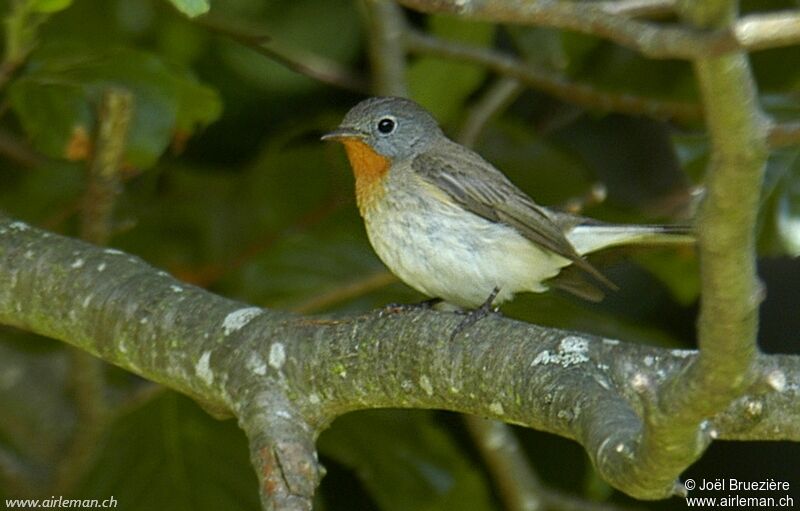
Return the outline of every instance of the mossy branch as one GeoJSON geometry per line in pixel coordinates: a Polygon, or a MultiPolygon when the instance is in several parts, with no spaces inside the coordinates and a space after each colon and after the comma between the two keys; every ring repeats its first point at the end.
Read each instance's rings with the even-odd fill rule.
{"type": "MultiPolygon", "coordinates": [[[[313,318],[248,306],[180,282],[131,255],[45,232],[9,219],[0,219],[0,294],[0,322],[59,339],[142,376],[195,398],[218,416],[235,414],[249,437],[266,509],[310,509],[311,495],[322,474],[312,441],[334,418],[351,410],[384,407],[445,409],[487,417],[551,432],[580,441],[604,478],[619,489],[640,498],[663,498],[669,493],[663,486],[643,484],[639,476],[643,461],[636,446],[651,427],[645,411],[656,409],[671,380],[699,362],[698,353],[649,347],[531,325],[499,317],[487,318],[453,340],[450,335],[461,316],[431,311],[396,313],[381,311],[340,318],[313,318]]],[[[757,355],[752,366],[752,382],[739,397],[713,419],[715,438],[800,440],[800,357],[787,355],[757,355]]],[[[674,467],[649,467],[655,474],[643,481],[678,477],[674,467]]]]}

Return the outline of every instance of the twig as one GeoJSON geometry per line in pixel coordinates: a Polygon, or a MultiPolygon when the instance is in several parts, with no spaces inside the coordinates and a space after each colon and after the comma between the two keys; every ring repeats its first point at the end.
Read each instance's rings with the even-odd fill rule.
{"type": "MultiPolygon", "coordinates": [[[[96,140],[96,150],[90,165],[87,191],[84,197],[81,219],[81,237],[96,244],[106,244],[111,235],[114,202],[121,186],[121,167],[132,113],[133,95],[127,91],[109,88],[103,95],[99,113],[96,140]]],[[[108,422],[109,412],[104,393],[103,362],[84,351],[72,350],[71,355],[71,377],[78,415],[77,424],[66,453],[57,467],[53,492],[67,494],[86,472],[96,454],[98,440],[108,422]]]]}
{"type": "Polygon", "coordinates": [[[81,224],[81,238],[97,244],[106,244],[112,232],[112,217],[114,201],[121,188],[121,180],[120,169],[126,144],[128,129],[132,114],[133,95],[127,91],[112,89],[104,94],[100,111],[96,142],[96,148],[89,172],[89,185],[83,201],[81,224]]]}
{"type": "Polygon", "coordinates": [[[38,28],[47,16],[31,11],[31,2],[15,1],[10,3],[10,8],[4,20],[4,52],[2,62],[0,62],[0,89],[4,88],[17,70],[24,63],[35,44],[36,36],[38,28]]]}
{"type": "Polygon", "coordinates": [[[408,30],[407,37],[410,51],[435,55],[480,64],[500,74],[518,79],[531,87],[544,91],[562,100],[595,110],[605,110],[636,115],[646,115],[657,118],[674,120],[678,122],[692,122],[700,119],[703,113],[697,104],[681,102],[663,101],[626,94],[599,91],[592,86],[573,82],[562,75],[523,62],[517,58],[502,52],[444,40],[413,30],[408,30]]]}
{"type": "Polygon", "coordinates": [[[287,46],[265,35],[255,35],[247,33],[229,23],[210,16],[202,16],[192,20],[210,31],[236,41],[293,71],[318,81],[343,89],[359,93],[368,93],[369,88],[364,79],[334,61],[320,55],[304,50],[287,46]]]}
{"type": "Polygon", "coordinates": [[[380,95],[388,95],[406,97],[408,93],[406,82],[406,59],[403,35],[405,28],[405,21],[402,9],[392,0],[364,0],[367,13],[369,30],[369,51],[373,82],[373,91],[380,95]]]}
{"type": "Polygon", "coordinates": [[[10,160],[23,167],[34,168],[38,167],[44,163],[45,159],[25,142],[6,130],[0,129],[0,152],[10,160]]]}
{"type": "Polygon", "coordinates": [[[357,298],[375,290],[383,288],[393,283],[397,282],[397,278],[392,274],[386,271],[380,271],[351,282],[339,286],[327,292],[313,297],[292,307],[291,310],[297,313],[313,313],[321,311],[339,303],[357,298]]]}
{"type": "Polygon", "coordinates": [[[770,127],[767,140],[771,148],[777,148],[789,146],[800,145],[800,122],[789,122],[787,123],[773,123],[770,127]]]}
{"type": "Polygon", "coordinates": [[[734,26],[734,34],[741,47],[748,50],[756,50],[794,45],[800,43],[800,11],[784,11],[780,12],[761,14],[753,14],[742,17],[734,26]]]}
{"type": "Polygon", "coordinates": [[[544,491],[541,483],[527,459],[510,427],[500,422],[467,415],[463,420],[474,442],[482,456],[497,487],[500,498],[508,511],[538,511],[546,509],[544,491]]]}
{"type": "Polygon", "coordinates": [[[534,511],[556,509],[563,511],[633,511],[633,508],[622,507],[608,503],[589,501],[548,488],[541,481],[525,455],[521,445],[510,426],[498,421],[485,419],[467,414],[464,418],[468,430],[479,450],[499,491],[501,499],[509,511],[534,511]]]}
{"type": "Polygon", "coordinates": [[[609,0],[611,1],[595,2],[595,6],[610,14],[624,15],[630,17],[653,17],[673,14],[675,11],[676,0],[609,0]]]}
{"type": "Polygon", "coordinates": [[[331,215],[341,204],[333,198],[304,213],[304,214],[292,221],[279,231],[271,231],[263,232],[259,238],[250,243],[242,250],[230,258],[220,262],[215,262],[196,268],[176,268],[171,270],[183,280],[202,287],[210,287],[225,276],[237,270],[268,249],[289,234],[305,231],[318,224],[331,215]]]}
{"type": "Polygon", "coordinates": [[[52,493],[68,494],[78,481],[84,476],[94,459],[98,449],[98,442],[108,422],[109,413],[104,394],[103,361],[84,351],[73,349],[70,352],[70,374],[72,391],[75,398],[77,413],[76,425],[67,448],[57,466],[52,493]]]}
{"type": "Polygon", "coordinates": [[[502,77],[492,84],[482,97],[470,110],[458,137],[459,142],[467,146],[473,146],[491,118],[508,106],[523,89],[521,82],[517,78],[502,77]]]}

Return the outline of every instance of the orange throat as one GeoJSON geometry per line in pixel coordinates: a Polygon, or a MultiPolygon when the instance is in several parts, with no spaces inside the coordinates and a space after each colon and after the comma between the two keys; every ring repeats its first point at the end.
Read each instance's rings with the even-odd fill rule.
{"type": "Polygon", "coordinates": [[[373,203],[381,198],[385,192],[383,181],[384,176],[388,173],[390,166],[390,160],[374,151],[371,147],[358,138],[345,138],[341,140],[344,146],[355,177],[357,206],[363,216],[373,203]]]}

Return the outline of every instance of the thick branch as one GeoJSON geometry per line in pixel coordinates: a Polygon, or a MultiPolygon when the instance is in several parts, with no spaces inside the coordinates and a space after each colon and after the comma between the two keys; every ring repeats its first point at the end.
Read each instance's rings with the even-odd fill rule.
{"type": "Polygon", "coordinates": [[[630,18],[608,9],[609,2],[594,6],[590,3],[514,0],[398,0],[405,6],[425,13],[446,13],[457,14],[461,18],[504,23],[538,25],[573,30],[607,39],[636,50],[648,57],[660,59],[672,58],[689,59],[712,52],[729,51],[736,48],[736,41],[724,32],[708,32],[673,26],[665,26],[630,18]]]}
{"type": "MultiPolygon", "coordinates": [[[[657,406],[646,412],[647,428],[638,449],[644,479],[649,479],[648,484],[668,486],[671,482],[665,477],[671,471],[676,475],[700,456],[714,435],[714,423],[705,422],[726,409],[750,388],[758,373],[754,370],[757,358],[757,312],[762,293],[756,278],[755,253],[755,229],[761,185],[767,157],[766,141],[767,125],[758,107],[757,97],[746,54],[735,54],[698,59],[695,68],[703,98],[712,147],[712,161],[706,180],[707,193],[697,224],[701,271],[702,299],[698,327],[699,355],[661,389],[644,388],[658,395],[657,406]]],[[[704,26],[722,26],[734,19],[734,2],[718,0],[702,3],[683,2],[684,17],[704,26]]]]}
{"type": "MultiPolygon", "coordinates": [[[[755,50],[792,45],[800,42],[800,13],[796,11],[748,15],[731,27],[717,30],[705,30],[641,21],[631,17],[648,13],[631,4],[645,4],[649,2],[599,2],[595,3],[562,1],[526,0],[397,0],[403,5],[422,12],[458,14],[462,18],[504,23],[538,25],[573,30],[610,40],[655,59],[685,59],[689,60],[742,50],[755,50]]],[[[657,5],[658,13],[667,6],[657,5]]]]}
{"type": "MultiPolygon", "coordinates": [[[[641,461],[636,455],[643,428],[642,412],[655,407],[653,394],[641,391],[644,382],[656,390],[697,361],[695,352],[653,348],[535,326],[497,317],[486,318],[452,341],[450,333],[462,317],[433,311],[405,313],[380,312],[337,319],[305,318],[248,306],[179,282],[132,256],[43,232],[19,222],[0,220],[0,299],[0,322],[69,342],[119,366],[194,397],[217,414],[234,412],[248,434],[264,497],[276,509],[306,509],[321,472],[310,446],[317,433],[338,415],[357,409],[384,407],[438,408],[469,413],[553,432],[579,441],[607,480],[620,489],[641,498],[665,497],[664,488],[638,483],[641,461]]],[[[762,381],[721,413],[714,436],[731,439],[800,439],[800,356],[761,356],[756,361],[755,372],[762,381]],[[753,414],[748,402],[760,403],[760,413],[753,414]]]]}

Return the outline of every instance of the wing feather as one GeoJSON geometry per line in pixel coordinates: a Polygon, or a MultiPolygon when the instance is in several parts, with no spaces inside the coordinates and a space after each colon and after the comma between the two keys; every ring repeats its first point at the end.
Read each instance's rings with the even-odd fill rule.
{"type": "Polygon", "coordinates": [[[611,288],[617,287],[579,255],[551,214],[544,208],[538,205],[514,185],[498,170],[475,153],[452,142],[443,149],[425,152],[416,156],[412,162],[412,167],[418,175],[443,191],[465,209],[488,220],[510,226],[533,243],[571,261],[578,267],[611,288]]]}

